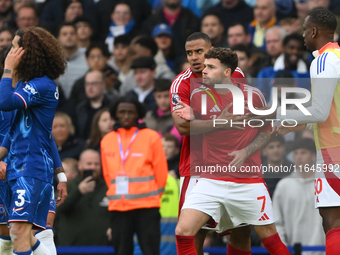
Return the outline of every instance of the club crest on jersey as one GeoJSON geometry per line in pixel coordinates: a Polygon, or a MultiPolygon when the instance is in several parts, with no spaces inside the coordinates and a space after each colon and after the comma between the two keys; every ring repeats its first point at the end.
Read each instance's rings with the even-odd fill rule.
{"type": "Polygon", "coordinates": [[[173,93],[172,96],[172,104],[177,105],[179,104],[179,101],[181,101],[180,97],[175,93],[173,93]]]}

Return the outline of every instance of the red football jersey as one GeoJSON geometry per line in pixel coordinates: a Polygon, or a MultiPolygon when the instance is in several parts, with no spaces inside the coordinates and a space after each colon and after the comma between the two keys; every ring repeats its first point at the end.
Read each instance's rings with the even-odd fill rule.
{"type": "MultiPolygon", "coordinates": [[[[260,150],[249,156],[240,169],[230,168],[229,163],[235,158],[227,154],[244,148],[251,143],[259,132],[263,132],[271,129],[271,124],[260,128],[251,128],[246,121],[245,130],[239,130],[233,129],[225,130],[216,128],[216,131],[209,132],[204,134],[203,151],[204,151],[203,158],[206,160],[202,166],[197,165],[192,167],[196,173],[201,172],[200,176],[206,178],[237,182],[240,183],[252,183],[263,182],[261,165],[260,150]]],[[[233,102],[233,97],[231,92],[226,95],[216,94],[216,91],[208,87],[202,86],[205,90],[200,89],[196,89],[193,93],[191,102],[191,106],[195,112],[195,116],[204,120],[216,119],[227,105],[233,102]],[[205,115],[201,115],[201,98],[202,94],[207,94],[207,110],[205,115]],[[208,95],[207,90],[212,96],[208,95]]],[[[253,89],[252,93],[253,107],[262,107],[266,106],[265,99],[261,91],[257,88],[251,87],[253,89]]],[[[249,112],[248,108],[248,91],[251,86],[238,83],[233,85],[238,86],[243,93],[244,99],[245,113],[249,112]]],[[[234,112],[232,106],[228,112],[234,112]]]]}
{"type": "MultiPolygon", "coordinates": [[[[182,177],[191,175],[190,173],[193,169],[194,165],[198,165],[203,164],[203,158],[202,145],[203,135],[199,134],[200,135],[183,136],[183,140],[180,158],[179,169],[180,176],[182,177]],[[190,165],[192,166],[190,171],[190,165]]],[[[190,106],[190,100],[191,92],[198,86],[202,86],[197,84],[200,80],[192,71],[190,67],[177,76],[173,81],[170,90],[170,96],[171,110],[172,112],[177,109],[182,107],[178,103],[179,100],[190,106]]],[[[238,78],[245,79],[244,75],[240,68],[237,68],[233,74],[232,78],[238,78]]]]}

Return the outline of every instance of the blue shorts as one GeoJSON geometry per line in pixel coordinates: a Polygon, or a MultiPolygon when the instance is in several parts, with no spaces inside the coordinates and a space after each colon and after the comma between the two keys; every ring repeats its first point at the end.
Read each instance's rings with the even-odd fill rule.
{"type": "Polygon", "coordinates": [[[49,209],[51,197],[52,188],[52,184],[47,182],[42,181],[34,178],[28,177],[21,177],[8,182],[10,190],[10,199],[8,205],[8,223],[13,222],[27,222],[32,223],[34,229],[45,229],[47,217],[49,209]]]}
{"type": "Polygon", "coordinates": [[[7,216],[6,205],[6,201],[9,201],[9,192],[8,185],[4,182],[0,180],[0,224],[7,224],[7,216]]]}

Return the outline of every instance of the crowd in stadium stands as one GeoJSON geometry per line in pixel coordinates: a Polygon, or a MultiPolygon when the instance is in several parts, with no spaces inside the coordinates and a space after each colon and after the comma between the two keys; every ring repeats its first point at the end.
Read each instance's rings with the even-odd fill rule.
{"type": "MultiPolygon", "coordinates": [[[[142,238],[145,225],[139,225],[148,215],[138,218],[134,213],[124,220],[118,212],[125,210],[123,205],[115,212],[110,199],[105,196],[111,182],[103,180],[109,164],[101,166],[101,160],[108,160],[114,152],[100,146],[101,141],[105,136],[113,141],[106,141],[106,145],[117,143],[115,136],[107,137],[123,127],[118,112],[122,105],[140,117],[145,115],[144,124],[155,133],[144,133],[149,140],[139,149],[157,158],[151,158],[166,169],[148,169],[155,180],[158,188],[163,188],[165,184],[162,171],[167,170],[169,174],[165,193],[160,203],[154,202],[154,210],[147,211],[158,223],[152,222],[151,229],[157,229],[163,223],[158,216],[158,207],[178,206],[178,185],[170,185],[171,180],[179,178],[179,155],[182,139],[175,127],[170,111],[169,92],[172,80],[182,71],[190,66],[186,59],[185,44],[186,38],[194,32],[200,31],[208,34],[214,47],[230,47],[237,53],[240,67],[250,85],[258,87],[266,97],[267,103],[272,104],[271,91],[274,86],[280,90],[285,87],[301,87],[310,90],[309,66],[313,58],[304,45],[302,24],[309,11],[316,8],[326,8],[332,11],[340,22],[340,0],[123,0],[0,0],[0,46],[10,44],[16,30],[32,26],[40,26],[51,32],[60,42],[68,65],[67,70],[57,81],[60,95],[58,110],[53,123],[53,135],[68,178],[68,196],[64,204],[57,209],[57,218],[55,226],[56,245],[109,245],[120,235],[127,235],[123,242],[127,246],[133,242],[133,233],[137,233],[141,246],[146,250],[155,248],[142,238]],[[124,233],[118,224],[133,218],[137,223],[124,233]],[[146,112],[142,115],[134,100],[144,105],[146,112]],[[93,179],[85,174],[86,170],[93,170],[93,179]],[[157,149],[158,144],[163,144],[164,152],[157,149]],[[135,99],[126,99],[122,96],[130,96],[135,99]],[[157,144],[150,145],[152,138],[157,144]]],[[[264,175],[272,198],[277,227],[282,240],[288,245],[300,242],[304,245],[324,245],[324,237],[318,213],[314,208],[313,190],[314,180],[312,175],[302,171],[298,173],[285,172],[264,175]],[[313,233],[312,237],[306,237],[306,233],[313,233]]],[[[311,131],[306,131],[275,137],[262,150],[263,166],[284,166],[313,164],[315,160],[315,148],[311,131]]],[[[205,242],[206,246],[225,245],[226,240],[210,234],[205,242]]],[[[176,210],[170,208],[167,213],[161,210],[162,218],[177,218],[176,210]]],[[[130,208],[145,213],[142,206],[148,206],[146,201],[130,208]]],[[[253,245],[261,245],[255,233],[252,238],[253,245]]],[[[339,21],[334,40],[339,41],[340,27],[339,21]]],[[[109,197],[116,197],[112,190],[109,197]]]]}

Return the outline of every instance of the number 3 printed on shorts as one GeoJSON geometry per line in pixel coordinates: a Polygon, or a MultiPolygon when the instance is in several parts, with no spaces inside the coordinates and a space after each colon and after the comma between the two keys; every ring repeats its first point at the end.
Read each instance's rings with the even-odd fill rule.
{"type": "Polygon", "coordinates": [[[20,201],[15,201],[15,205],[18,207],[24,206],[23,205],[25,202],[25,200],[23,196],[24,196],[25,192],[25,190],[17,190],[18,196],[18,200],[20,201]]]}
{"type": "Polygon", "coordinates": [[[262,212],[264,212],[266,200],[266,197],[264,196],[260,196],[262,197],[257,197],[257,200],[263,200],[261,211],[262,212]]]}

